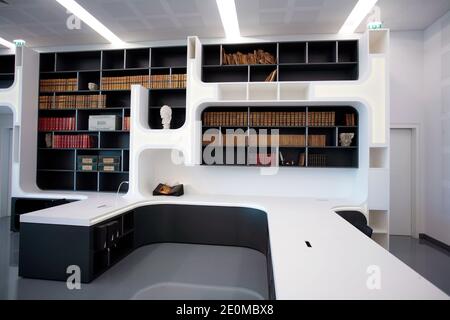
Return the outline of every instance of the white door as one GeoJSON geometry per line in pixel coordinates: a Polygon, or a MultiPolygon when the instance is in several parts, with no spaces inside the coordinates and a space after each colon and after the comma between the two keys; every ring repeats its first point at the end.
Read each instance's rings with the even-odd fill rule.
{"type": "Polygon", "coordinates": [[[413,140],[412,129],[391,129],[390,162],[390,234],[395,235],[399,235],[412,236],[412,212],[413,207],[412,202],[412,191],[413,145],[413,140]]]}

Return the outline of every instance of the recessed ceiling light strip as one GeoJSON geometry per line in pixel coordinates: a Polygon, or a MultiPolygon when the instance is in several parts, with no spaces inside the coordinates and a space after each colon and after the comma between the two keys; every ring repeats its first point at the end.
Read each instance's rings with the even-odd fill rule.
{"type": "Polygon", "coordinates": [[[339,34],[350,34],[354,33],[363,20],[372,9],[377,2],[377,0],[359,0],[353,9],[343,25],[339,31],[339,34]]]}
{"type": "Polygon", "coordinates": [[[115,45],[120,45],[124,43],[121,39],[117,36],[98,20],[91,14],[81,6],[74,0],[55,0],[60,4],[77,17],[106,39],[111,43],[115,45]]]}
{"type": "Polygon", "coordinates": [[[240,32],[236,8],[234,0],[216,0],[217,5],[223,26],[225,33],[227,38],[240,38],[240,32]]]}
{"type": "Polygon", "coordinates": [[[5,39],[0,37],[0,45],[7,47],[11,49],[14,49],[15,47],[14,43],[10,42],[5,39]]]}

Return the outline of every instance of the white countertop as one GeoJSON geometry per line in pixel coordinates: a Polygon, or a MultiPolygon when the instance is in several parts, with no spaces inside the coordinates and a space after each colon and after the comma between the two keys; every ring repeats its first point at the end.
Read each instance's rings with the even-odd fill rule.
{"type": "Polygon", "coordinates": [[[64,205],[21,215],[20,222],[89,226],[97,223],[137,207],[155,204],[182,204],[250,207],[263,210],[267,213],[276,293],[277,299],[450,299],[447,295],[351,225],[334,213],[333,208],[342,207],[356,207],[350,200],[328,199],[229,196],[211,195],[185,195],[181,197],[153,197],[146,199],[134,199],[113,195],[89,195],[88,199],[64,205]],[[369,289],[366,284],[370,276],[367,269],[374,265],[380,272],[380,289],[369,289]],[[312,247],[307,247],[304,241],[309,241],[312,247]]]}

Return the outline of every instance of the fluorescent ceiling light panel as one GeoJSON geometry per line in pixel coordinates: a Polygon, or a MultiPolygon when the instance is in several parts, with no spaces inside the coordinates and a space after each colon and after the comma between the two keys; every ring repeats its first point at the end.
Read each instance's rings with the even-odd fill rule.
{"type": "Polygon", "coordinates": [[[234,0],[216,0],[216,1],[221,19],[225,33],[227,38],[240,38],[240,31],[238,21],[236,8],[234,0]]]}
{"type": "Polygon", "coordinates": [[[60,4],[77,17],[106,39],[111,43],[116,45],[120,45],[125,43],[119,38],[105,26],[86,10],[75,1],[73,0],[55,0],[60,4]]]}
{"type": "Polygon", "coordinates": [[[343,25],[339,31],[339,34],[350,34],[354,33],[363,20],[370,12],[374,6],[377,2],[377,0],[359,0],[348,17],[343,25]]]}
{"type": "Polygon", "coordinates": [[[15,47],[14,43],[10,42],[5,39],[0,37],[0,45],[2,45],[11,49],[14,49],[15,47]]]}

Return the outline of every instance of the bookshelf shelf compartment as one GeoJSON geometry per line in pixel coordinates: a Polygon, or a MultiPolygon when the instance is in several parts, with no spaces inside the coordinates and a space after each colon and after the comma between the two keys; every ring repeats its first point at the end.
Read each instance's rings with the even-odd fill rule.
{"type": "MultiPolygon", "coordinates": [[[[277,66],[275,65],[251,65],[250,68],[250,82],[265,82],[268,77],[270,77],[271,73],[277,70],[277,66]]],[[[275,76],[273,81],[277,81],[277,76],[275,76]]]]}
{"type": "MultiPolygon", "coordinates": [[[[208,131],[208,133],[219,139],[218,144],[219,149],[213,150],[212,156],[216,157],[216,152],[221,152],[222,156],[217,155],[220,161],[211,165],[261,166],[267,163],[267,156],[270,156],[270,163],[283,167],[340,168],[358,168],[359,157],[358,138],[358,119],[356,110],[352,107],[342,106],[334,107],[325,106],[321,107],[211,107],[204,109],[202,116],[202,129],[204,134],[209,129],[219,129],[216,133],[208,131]],[[355,134],[352,145],[348,147],[340,146],[337,139],[339,130],[344,130],[355,134]],[[246,162],[242,163],[242,154],[228,162],[223,161],[231,150],[244,152],[246,162]],[[343,124],[347,120],[351,120],[354,125],[350,127],[337,126],[343,124]],[[231,137],[224,134],[233,134],[233,141],[228,141],[231,137]],[[256,161],[260,155],[266,161],[256,161]],[[346,115],[353,114],[351,119],[346,115]],[[237,138],[242,135],[244,140],[237,138]],[[318,126],[326,123],[328,126],[318,126]]],[[[203,136],[202,143],[202,153],[212,140],[211,136],[203,136]]],[[[209,165],[210,161],[203,160],[202,165],[209,165]]]]}
{"type": "Polygon", "coordinates": [[[337,61],[336,56],[336,49],[337,41],[325,41],[323,42],[320,41],[316,42],[308,42],[308,63],[332,63],[337,61]]]}
{"type": "Polygon", "coordinates": [[[125,51],[123,50],[111,50],[107,51],[103,51],[102,54],[102,68],[103,70],[110,69],[124,69],[125,65],[125,51]]]}
{"type": "Polygon", "coordinates": [[[40,189],[45,190],[61,190],[65,191],[74,190],[74,172],[47,171],[37,171],[37,185],[40,189]]]}
{"type": "Polygon", "coordinates": [[[202,64],[206,66],[210,65],[214,65],[216,66],[221,64],[221,46],[219,45],[206,45],[204,46],[203,47],[203,52],[202,56],[203,60],[202,64]]]}
{"type": "Polygon", "coordinates": [[[54,72],[55,70],[55,62],[56,54],[54,53],[44,53],[40,55],[40,60],[39,65],[40,63],[40,68],[41,72],[54,72]]]}
{"type": "Polygon", "coordinates": [[[15,55],[0,55],[0,89],[4,88],[8,88],[12,86],[14,82],[15,76],[15,55]]]}
{"type": "Polygon", "coordinates": [[[149,68],[150,66],[150,50],[147,48],[144,48],[140,49],[127,49],[126,52],[126,68],[149,68]]]}
{"type": "MultiPolygon", "coordinates": [[[[124,129],[125,119],[130,117],[131,97],[130,83],[139,83],[146,87],[150,86],[149,80],[151,75],[164,74],[176,77],[169,78],[179,86],[183,79],[177,75],[186,74],[187,68],[187,46],[181,47],[169,47],[103,50],[95,51],[40,53],[40,80],[72,79],[69,86],[63,81],[54,83],[59,86],[46,92],[40,87],[39,119],[48,118],[67,117],[74,118],[76,123],[74,130],[60,130],[60,121],[55,128],[53,123],[41,121],[41,130],[36,134],[38,142],[38,154],[36,183],[42,190],[57,190],[115,192],[120,182],[128,180],[129,170],[130,131],[124,129]],[[120,158],[120,168],[114,172],[89,172],[77,171],[77,159],[79,155],[105,156],[115,156],[120,158]],[[121,119],[121,125],[115,131],[90,131],[88,123],[90,115],[114,115],[121,119]],[[55,148],[49,148],[51,139],[53,143],[57,136],[70,136],[90,135],[94,140],[90,148],[79,148],[80,145],[71,145],[66,143],[73,141],[65,138],[58,138],[62,144],[55,148]],[[89,83],[94,83],[99,86],[98,90],[89,90],[89,83]],[[107,77],[118,77],[110,80],[105,81],[107,77]],[[107,87],[101,87],[106,81],[107,87]],[[124,85],[115,87],[117,83],[124,85]],[[59,148],[64,145],[68,148],[59,148]]],[[[162,105],[167,104],[175,107],[173,123],[174,127],[181,127],[185,121],[186,89],[176,88],[169,88],[162,90],[149,90],[151,104],[159,108],[151,108],[149,123],[158,126],[159,110],[162,105]]],[[[0,86],[5,76],[0,70],[0,86]]],[[[54,82],[46,82],[46,87],[54,82]]],[[[0,62],[0,68],[5,66],[0,62]]]]}
{"type": "MultiPolygon", "coordinates": [[[[358,45],[358,40],[339,40],[334,41],[287,42],[244,44],[204,45],[202,61],[202,81],[218,83],[223,82],[254,82],[264,81],[272,71],[277,70],[277,74],[273,81],[341,81],[358,80],[359,76],[358,45]],[[261,50],[271,54],[276,61],[272,64],[237,64],[235,60],[230,63],[229,59],[224,60],[223,52],[219,49],[221,48],[228,54],[239,52],[243,54],[261,50]]],[[[247,59],[239,59],[241,63],[246,63],[247,59]]]]}
{"type": "Polygon", "coordinates": [[[306,42],[288,42],[284,43],[279,43],[279,64],[290,63],[306,63],[307,51],[306,53],[307,46],[306,42]]]}
{"type": "Polygon", "coordinates": [[[180,46],[178,47],[162,47],[152,48],[151,57],[151,67],[187,67],[187,46],[180,46]]]}
{"type": "Polygon", "coordinates": [[[76,190],[83,191],[98,191],[98,176],[97,172],[91,172],[85,171],[87,172],[77,172],[76,175],[76,190]]]}
{"type": "Polygon", "coordinates": [[[99,71],[101,66],[100,64],[101,58],[101,51],[86,51],[84,52],[68,52],[56,53],[56,71],[99,71]]]}
{"type": "Polygon", "coordinates": [[[225,67],[217,66],[213,66],[203,67],[202,73],[202,78],[204,82],[248,82],[248,77],[249,73],[248,69],[249,67],[245,65],[234,65],[232,66],[223,66],[225,67]]]}
{"type": "Polygon", "coordinates": [[[355,62],[355,64],[358,60],[358,45],[357,41],[339,41],[338,44],[338,62],[355,62]]]}
{"type": "MultiPolygon", "coordinates": [[[[172,114],[171,129],[177,129],[182,127],[185,121],[185,107],[181,108],[173,108],[172,110],[172,114]]],[[[153,108],[149,108],[149,125],[151,129],[163,129],[161,121],[160,110],[162,108],[158,107],[155,108],[151,107],[153,108]]]]}

